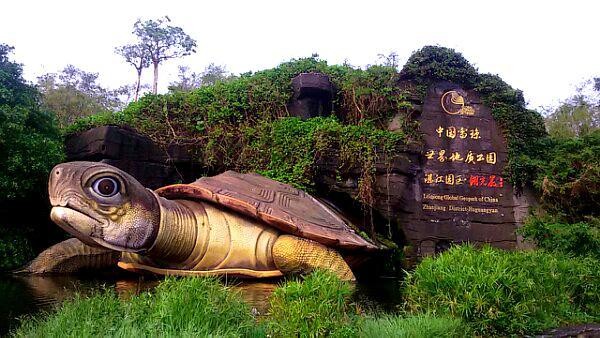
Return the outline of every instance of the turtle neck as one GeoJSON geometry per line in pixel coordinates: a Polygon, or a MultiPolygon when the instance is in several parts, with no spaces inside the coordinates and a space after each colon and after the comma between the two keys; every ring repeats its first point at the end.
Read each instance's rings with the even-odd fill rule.
{"type": "Polygon", "coordinates": [[[188,208],[186,201],[169,200],[162,197],[156,196],[160,206],[160,222],[158,232],[155,240],[153,244],[147,252],[148,257],[162,261],[173,263],[180,263],[186,261],[190,256],[193,251],[196,244],[199,223],[194,212],[188,208]]]}

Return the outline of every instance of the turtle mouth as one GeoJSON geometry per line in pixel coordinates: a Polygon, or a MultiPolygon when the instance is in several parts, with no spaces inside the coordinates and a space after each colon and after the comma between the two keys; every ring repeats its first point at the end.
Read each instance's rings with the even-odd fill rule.
{"type": "Polygon", "coordinates": [[[87,245],[95,247],[100,247],[118,251],[126,251],[136,253],[142,252],[142,249],[137,250],[112,244],[103,239],[104,229],[105,224],[97,219],[73,208],[60,206],[53,206],[50,216],[52,220],[63,229],[80,240],[87,245]]]}
{"type": "Polygon", "coordinates": [[[60,226],[60,227],[86,244],[95,247],[106,247],[103,240],[99,241],[97,237],[98,231],[102,232],[102,222],[84,213],[68,207],[58,206],[54,206],[51,211],[50,216],[53,222],[60,226]]]}

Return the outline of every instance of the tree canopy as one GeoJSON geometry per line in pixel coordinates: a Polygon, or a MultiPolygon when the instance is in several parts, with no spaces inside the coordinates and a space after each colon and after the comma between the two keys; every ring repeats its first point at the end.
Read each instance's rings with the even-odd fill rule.
{"type": "Polygon", "coordinates": [[[133,34],[137,37],[140,44],[148,55],[151,62],[154,68],[153,93],[157,94],[158,78],[158,68],[159,64],[166,60],[186,56],[196,52],[196,41],[183,31],[182,27],[172,26],[168,24],[171,20],[167,16],[154,20],[138,20],[134,25],[133,34]]]}
{"type": "Polygon", "coordinates": [[[600,78],[586,81],[577,89],[575,94],[566,100],[548,116],[546,118],[546,126],[551,137],[565,139],[563,138],[581,137],[585,136],[596,130],[600,129],[600,78]]]}
{"type": "Polygon", "coordinates": [[[114,111],[121,107],[121,102],[119,98],[120,90],[110,90],[103,87],[97,83],[98,77],[98,73],[87,72],[72,65],[68,65],[59,73],[52,73],[46,74],[38,78],[38,87],[42,94],[42,100],[43,108],[54,112],[57,116],[59,124],[62,127],[69,125],[79,118],[95,114],[104,111],[114,111]]]}
{"type": "Polygon", "coordinates": [[[0,201],[25,197],[44,190],[48,171],[63,158],[62,145],[54,117],[51,113],[40,109],[40,95],[34,87],[26,83],[22,76],[22,66],[10,60],[9,56],[13,48],[4,44],[0,44],[0,201]]]}
{"type": "Polygon", "coordinates": [[[211,62],[201,73],[192,72],[188,66],[179,66],[178,79],[170,84],[169,91],[173,92],[178,91],[189,91],[200,87],[201,86],[214,85],[218,82],[232,78],[232,75],[229,74],[224,66],[217,65],[211,62]]]}

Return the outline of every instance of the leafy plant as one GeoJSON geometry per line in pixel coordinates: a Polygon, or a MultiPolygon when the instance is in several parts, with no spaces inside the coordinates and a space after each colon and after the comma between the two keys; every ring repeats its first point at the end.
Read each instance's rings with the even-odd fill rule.
{"type": "Polygon", "coordinates": [[[539,247],[549,251],[568,255],[584,257],[589,256],[600,260],[600,218],[591,217],[586,221],[582,221],[575,223],[568,223],[555,216],[546,215],[544,216],[532,216],[528,218],[525,224],[520,230],[521,234],[535,242],[539,247]]]}
{"type": "Polygon", "coordinates": [[[541,251],[523,252],[506,252],[486,246],[480,250],[468,245],[453,248],[435,258],[427,258],[407,277],[406,298],[406,309],[415,314],[429,314],[459,318],[470,324],[479,336],[535,334],[547,329],[569,324],[600,320],[600,272],[597,268],[599,261],[591,258],[576,259],[541,251]]]}

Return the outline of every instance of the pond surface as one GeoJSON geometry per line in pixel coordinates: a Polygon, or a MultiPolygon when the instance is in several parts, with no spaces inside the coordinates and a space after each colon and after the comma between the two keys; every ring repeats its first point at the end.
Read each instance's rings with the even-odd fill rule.
{"type": "MultiPolygon", "coordinates": [[[[55,309],[62,302],[72,297],[77,293],[85,295],[105,288],[114,290],[121,298],[127,298],[134,294],[149,290],[158,285],[160,279],[129,274],[113,274],[99,277],[70,275],[60,276],[24,276],[0,275],[0,335],[5,335],[12,329],[18,326],[21,317],[55,309]]],[[[355,296],[356,302],[364,308],[388,311],[392,311],[402,302],[400,282],[397,278],[382,278],[368,282],[357,284],[355,296]]],[[[259,315],[268,313],[269,296],[282,280],[253,281],[247,280],[222,280],[227,284],[240,291],[242,297],[259,315]]]]}

